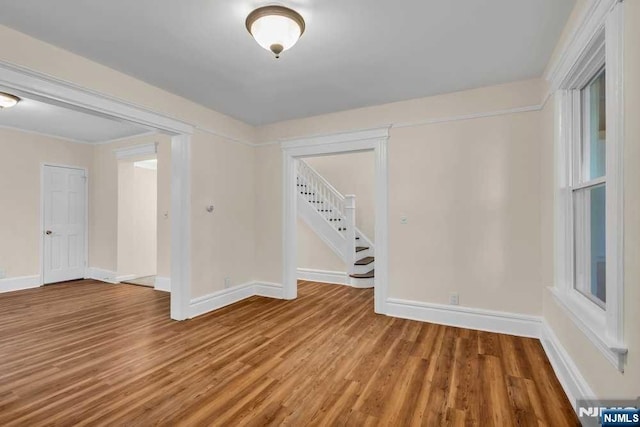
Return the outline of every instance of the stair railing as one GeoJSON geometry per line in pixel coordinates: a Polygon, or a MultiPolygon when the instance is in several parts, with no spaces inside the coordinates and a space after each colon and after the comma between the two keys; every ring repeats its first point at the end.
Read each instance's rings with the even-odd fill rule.
{"type": "Polygon", "coordinates": [[[306,186],[306,192],[310,195],[309,199],[313,202],[314,206],[322,216],[331,222],[332,226],[339,231],[343,226],[339,223],[344,222],[344,209],[345,197],[339,192],[323,177],[311,167],[303,161],[300,160],[298,170],[298,182],[306,186]],[[321,209],[329,210],[332,212],[321,212],[321,209]]]}
{"type": "Polygon", "coordinates": [[[317,212],[345,237],[344,260],[347,266],[348,273],[352,275],[355,270],[356,254],[356,195],[350,195],[344,196],[322,176],[304,161],[298,161],[297,180],[301,190],[307,195],[306,199],[311,201],[317,212]]]}

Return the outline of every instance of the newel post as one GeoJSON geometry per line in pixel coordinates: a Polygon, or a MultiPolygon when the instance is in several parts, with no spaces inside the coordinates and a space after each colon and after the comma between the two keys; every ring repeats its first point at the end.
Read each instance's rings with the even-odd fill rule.
{"type": "Polygon", "coordinates": [[[356,248],[356,195],[345,195],[344,207],[345,221],[345,229],[346,227],[345,235],[346,239],[345,246],[345,261],[347,268],[347,274],[353,274],[355,270],[356,254],[355,248],[356,248]]]}

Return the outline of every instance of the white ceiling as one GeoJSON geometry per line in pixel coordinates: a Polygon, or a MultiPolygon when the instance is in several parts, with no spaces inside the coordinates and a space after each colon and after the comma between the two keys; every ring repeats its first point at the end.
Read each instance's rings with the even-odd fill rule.
{"type": "Polygon", "coordinates": [[[244,21],[250,10],[272,2],[261,0],[182,0],[178,1],[134,0],[83,1],[73,0],[39,1],[0,0],[0,23],[82,55],[252,124],[259,124],[537,77],[541,75],[575,0],[286,0],[280,3],[298,10],[307,20],[307,30],[299,42],[279,60],[258,46],[246,31],[244,21]]]}
{"type": "Polygon", "coordinates": [[[149,132],[147,129],[130,124],[92,115],[50,104],[43,103],[35,100],[23,98],[15,107],[7,109],[0,109],[0,127],[8,127],[42,134],[79,142],[96,143],[143,134],[149,132]]]}

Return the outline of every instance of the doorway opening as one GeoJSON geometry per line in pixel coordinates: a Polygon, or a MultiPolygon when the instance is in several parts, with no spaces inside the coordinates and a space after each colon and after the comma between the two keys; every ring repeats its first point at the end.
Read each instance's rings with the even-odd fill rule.
{"type": "Polygon", "coordinates": [[[158,270],[157,256],[158,255],[158,158],[154,155],[139,159],[123,159],[118,162],[118,195],[117,268],[120,281],[124,283],[150,287],[154,287],[158,270]]]}
{"type": "MultiPolygon", "coordinates": [[[[114,245],[101,243],[118,234],[111,227],[117,220],[117,202],[110,199],[114,186],[107,185],[104,190],[93,188],[95,177],[104,173],[111,174],[112,149],[105,144],[120,141],[123,135],[104,136],[113,129],[127,136],[155,133],[164,135],[169,141],[167,145],[170,156],[166,167],[170,172],[167,184],[168,209],[164,212],[171,235],[167,257],[170,268],[164,288],[170,291],[170,310],[172,319],[183,320],[189,317],[191,259],[190,254],[191,226],[190,222],[191,136],[194,132],[194,126],[176,119],[94,91],[70,84],[39,72],[3,62],[0,66],[0,91],[12,94],[21,100],[14,108],[3,112],[3,122],[0,127],[12,133],[6,140],[16,145],[3,164],[4,173],[21,186],[16,186],[8,179],[3,189],[9,188],[12,219],[5,235],[12,239],[4,239],[0,248],[0,291],[18,290],[38,287],[54,279],[45,278],[44,255],[47,235],[44,220],[44,200],[36,195],[44,186],[43,165],[85,168],[88,172],[87,180],[89,212],[86,217],[90,230],[85,236],[84,274],[74,278],[90,277],[98,280],[111,281],[116,279],[114,245]],[[56,136],[56,149],[47,142],[41,149],[37,146],[50,135],[56,136]],[[104,227],[96,224],[95,215],[111,218],[104,227]],[[104,156],[95,154],[101,150],[111,150],[104,156]],[[43,114],[47,116],[41,120],[37,119],[43,114]],[[25,186],[34,189],[25,192],[25,186]],[[87,126],[77,126],[81,121],[87,126]]],[[[75,248],[77,237],[73,237],[67,247],[75,248]]]]}
{"type": "MultiPolygon", "coordinates": [[[[298,173],[301,159],[317,156],[360,152],[365,151],[373,151],[375,160],[374,184],[375,200],[375,229],[374,234],[376,266],[375,264],[374,292],[375,312],[385,315],[388,283],[388,166],[387,147],[389,135],[389,128],[378,129],[332,135],[320,136],[287,141],[282,144],[283,156],[283,246],[283,292],[285,300],[297,298],[298,262],[298,243],[297,228],[298,206],[298,173]]],[[[347,241],[356,238],[355,229],[351,229],[352,236],[346,237],[347,241]]]]}
{"type": "Polygon", "coordinates": [[[346,285],[356,288],[374,288],[375,274],[375,158],[373,150],[308,157],[298,160],[297,177],[298,197],[297,244],[298,254],[298,279],[310,281],[346,285]]]}

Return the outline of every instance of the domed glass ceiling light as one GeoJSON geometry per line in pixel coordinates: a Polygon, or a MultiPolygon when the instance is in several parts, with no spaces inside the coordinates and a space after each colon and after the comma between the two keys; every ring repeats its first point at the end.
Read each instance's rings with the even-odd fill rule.
{"type": "Polygon", "coordinates": [[[276,58],[279,58],[281,53],[291,48],[298,40],[305,30],[305,22],[302,16],[294,10],[281,6],[272,5],[259,8],[251,12],[246,19],[246,28],[260,46],[274,53],[276,58]]]}
{"type": "Polygon", "coordinates": [[[7,93],[1,92],[0,93],[0,109],[3,109],[10,108],[16,105],[20,100],[18,97],[7,93]]]}

